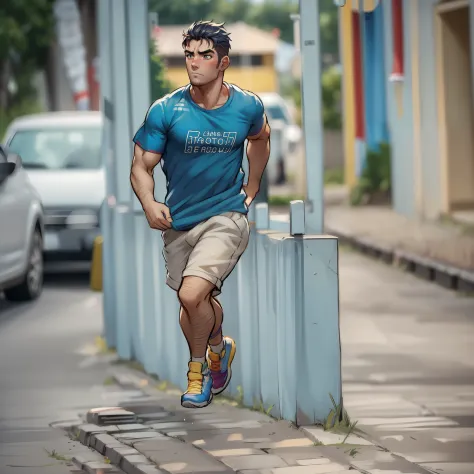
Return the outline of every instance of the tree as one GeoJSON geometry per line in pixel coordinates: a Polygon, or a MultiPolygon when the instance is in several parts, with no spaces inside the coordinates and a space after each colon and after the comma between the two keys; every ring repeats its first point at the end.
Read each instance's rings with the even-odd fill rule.
{"type": "Polygon", "coordinates": [[[296,4],[290,0],[286,0],[277,3],[271,0],[265,0],[263,3],[256,5],[249,9],[247,17],[242,19],[242,20],[262,29],[268,30],[270,31],[276,28],[280,30],[280,40],[290,43],[293,43],[293,22],[290,17],[291,14],[298,13],[298,4],[296,4]]]}
{"type": "Polygon", "coordinates": [[[12,1],[1,2],[0,9],[0,108],[4,113],[10,108],[34,97],[35,91],[31,84],[34,73],[45,65],[50,44],[54,37],[54,20],[52,8],[54,0],[16,0],[12,1]],[[16,91],[8,87],[13,78],[16,84],[16,91]]]}
{"type": "Polygon", "coordinates": [[[156,51],[155,45],[153,41],[151,41],[150,46],[150,87],[151,97],[152,101],[159,99],[165,95],[173,90],[172,84],[166,79],[165,74],[165,69],[163,61],[156,51]]]}
{"type": "Polygon", "coordinates": [[[213,19],[216,21],[223,21],[218,18],[213,17],[219,13],[220,6],[223,0],[170,0],[166,1],[160,0],[149,0],[149,11],[157,13],[159,24],[164,25],[186,25],[202,19],[206,20],[213,19]]]}
{"type": "Polygon", "coordinates": [[[320,14],[320,27],[321,49],[322,55],[328,55],[333,59],[329,62],[333,63],[338,61],[339,52],[338,47],[338,9],[334,4],[333,0],[319,0],[320,14]]]}

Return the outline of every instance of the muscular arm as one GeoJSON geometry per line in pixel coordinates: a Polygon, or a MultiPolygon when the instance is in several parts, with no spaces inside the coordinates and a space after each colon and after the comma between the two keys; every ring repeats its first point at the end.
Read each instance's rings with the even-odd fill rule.
{"type": "Polygon", "coordinates": [[[247,150],[247,155],[249,163],[249,174],[247,186],[250,188],[259,189],[262,176],[269,159],[270,151],[270,135],[271,131],[265,116],[265,122],[260,132],[256,135],[247,137],[248,141],[247,150]]]}
{"type": "Polygon", "coordinates": [[[136,144],[135,145],[130,178],[132,187],[143,208],[145,208],[150,202],[154,202],[154,182],[153,173],[154,169],[161,159],[162,155],[146,151],[136,144]]]}

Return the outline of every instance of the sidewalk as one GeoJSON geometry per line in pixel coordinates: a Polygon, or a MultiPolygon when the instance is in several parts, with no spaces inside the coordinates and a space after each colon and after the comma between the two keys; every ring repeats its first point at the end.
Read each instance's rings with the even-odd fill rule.
{"type": "Polygon", "coordinates": [[[106,473],[118,472],[117,467],[127,474],[190,473],[290,474],[336,474],[398,472],[417,474],[430,472],[388,452],[356,434],[350,434],[344,442],[345,434],[335,434],[315,426],[298,429],[288,422],[272,419],[264,413],[236,407],[236,402],[217,397],[210,406],[199,410],[182,409],[179,402],[180,391],[160,390],[166,385],[127,367],[111,366],[110,373],[114,383],[108,387],[108,400],[126,411],[105,411],[94,415],[84,413],[81,421],[61,425],[75,438],[93,449],[87,454],[74,455],[73,462],[85,472],[106,473]],[[117,425],[112,416],[130,415],[129,424],[117,425]],[[101,416],[101,426],[96,424],[101,416]]]}
{"type": "MultiPolygon", "coordinates": [[[[325,217],[325,228],[327,233],[337,236],[341,242],[349,244],[370,255],[403,267],[426,279],[436,282],[445,287],[464,292],[474,292],[474,229],[465,225],[424,221],[410,219],[396,213],[389,208],[374,206],[352,207],[343,203],[344,194],[338,189],[326,188],[325,193],[326,204],[325,217]]],[[[288,216],[288,208],[279,206],[271,208],[271,215],[288,216]]]]}
{"type": "MultiPolygon", "coordinates": [[[[102,355],[85,355],[79,366],[88,367],[93,363],[101,367],[103,384],[94,387],[94,400],[101,400],[98,405],[88,399],[81,404],[81,419],[53,426],[65,428],[76,427],[74,437],[94,449],[80,452],[70,452],[81,473],[118,472],[117,464],[124,473],[237,472],[244,474],[384,474],[472,474],[474,470],[474,365],[472,354],[474,299],[465,298],[354,252],[342,250],[340,258],[341,312],[341,332],[344,404],[351,418],[363,432],[363,437],[351,436],[343,443],[345,435],[336,435],[317,426],[296,428],[286,422],[274,420],[262,412],[243,409],[218,396],[210,406],[200,410],[181,409],[179,401],[180,392],[165,390],[168,386],[122,365],[104,363],[102,355]],[[87,410],[101,406],[123,407],[131,411],[129,423],[114,421],[112,426],[98,426],[95,419],[85,419],[87,410]]],[[[70,454],[59,445],[55,449],[60,456],[70,454]]],[[[246,350],[244,341],[239,341],[240,350],[246,350]]],[[[91,396],[86,392],[78,392],[75,396],[91,396]]]]}

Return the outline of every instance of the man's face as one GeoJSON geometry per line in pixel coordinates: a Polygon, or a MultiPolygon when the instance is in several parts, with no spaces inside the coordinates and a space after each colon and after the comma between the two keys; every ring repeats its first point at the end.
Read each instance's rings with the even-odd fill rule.
{"type": "Polygon", "coordinates": [[[192,85],[199,86],[205,85],[217,79],[219,73],[225,70],[226,58],[222,58],[222,61],[219,61],[217,52],[215,50],[212,43],[207,40],[191,40],[184,50],[186,61],[186,66],[190,82],[192,85]]]}

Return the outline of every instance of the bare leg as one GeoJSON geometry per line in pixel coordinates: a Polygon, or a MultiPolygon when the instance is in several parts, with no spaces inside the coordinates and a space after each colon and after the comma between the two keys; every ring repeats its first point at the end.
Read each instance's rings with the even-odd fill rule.
{"type": "Polygon", "coordinates": [[[209,340],[209,344],[215,346],[219,345],[222,340],[223,335],[222,334],[222,330],[220,330],[223,322],[223,311],[222,307],[218,301],[213,297],[211,297],[211,303],[214,311],[215,317],[215,323],[210,336],[215,336],[209,340]]]}
{"type": "Polygon", "coordinates": [[[208,281],[199,277],[189,276],[184,278],[180,289],[178,295],[182,308],[180,314],[180,324],[189,346],[192,358],[205,358],[209,338],[216,322],[216,315],[211,300],[211,293],[215,286],[208,281]]]}

